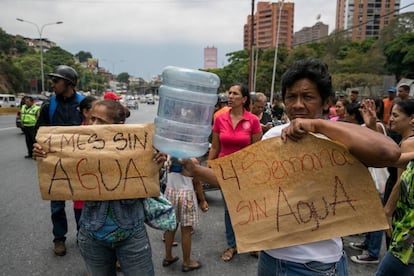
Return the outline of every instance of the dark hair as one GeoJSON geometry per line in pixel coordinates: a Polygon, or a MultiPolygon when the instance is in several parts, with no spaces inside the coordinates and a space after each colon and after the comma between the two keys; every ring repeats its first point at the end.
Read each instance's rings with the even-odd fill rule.
{"type": "Polygon", "coordinates": [[[293,86],[296,81],[303,79],[308,79],[316,84],[319,93],[321,97],[323,102],[327,99],[333,95],[333,89],[332,85],[331,76],[328,71],[328,67],[325,63],[318,59],[312,58],[306,58],[295,62],[282,76],[281,82],[282,92],[282,97],[284,102],[287,89],[293,86]]]}
{"type": "Polygon", "coordinates": [[[241,83],[234,83],[230,85],[230,87],[235,86],[239,86],[242,94],[242,97],[246,97],[247,99],[243,106],[244,108],[245,109],[249,111],[251,99],[250,101],[250,94],[247,86],[241,83]]]}
{"type": "Polygon", "coordinates": [[[402,100],[397,102],[396,104],[399,108],[405,115],[410,116],[414,114],[414,100],[412,99],[408,99],[406,100],[402,100]]]}
{"type": "Polygon", "coordinates": [[[408,91],[410,91],[410,86],[406,84],[401,84],[399,87],[403,88],[403,90],[408,91]]]}
{"type": "Polygon", "coordinates": [[[360,124],[363,124],[364,122],[363,118],[359,110],[360,106],[360,103],[350,103],[345,106],[346,110],[346,112],[350,115],[355,115],[355,117],[356,121],[360,124]]]}
{"type": "Polygon", "coordinates": [[[106,107],[107,108],[108,116],[109,117],[113,120],[114,124],[119,124],[125,122],[126,118],[126,115],[124,106],[120,103],[111,99],[106,99],[95,102],[93,106],[101,105],[106,107]]]}
{"type": "Polygon", "coordinates": [[[382,100],[378,98],[376,98],[374,99],[377,111],[376,114],[378,119],[383,120],[384,109],[384,105],[382,100]]]}
{"type": "Polygon", "coordinates": [[[346,99],[336,99],[335,104],[338,102],[342,102],[342,104],[345,108],[350,102],[350,101],[346,99]]]}
{"type": "Polygon", "coordinates": [[[89,111],[91,109],[92,105],[93,102],[97,100],[95,97],[91,96],[87,96],[80,102],[79,107],[81,112],[83,112],[83,110],[89,111]]]}

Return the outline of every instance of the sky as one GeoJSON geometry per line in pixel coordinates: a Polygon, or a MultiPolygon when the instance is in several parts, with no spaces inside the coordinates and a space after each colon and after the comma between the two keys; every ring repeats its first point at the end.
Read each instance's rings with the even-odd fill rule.
{"type": "MultiPolygon", "coordinates": [[[[39,38],[39,32],[34,25],[15,20],[19,18],[36,23],[40,29],[44,24],[60,21],[64,24],[44,26],[41,37],[54,41],[57,45],[73,54],[83,51],[90,52],[94,58],[99,59],[99,65],[114,73],[127,72],[131,75],[149,80],[160,73],[165,66],[172,65],[195,69],[203,68],[203,49],[208,46],[218,48],[218,66],[221,67],[227,64],[226,53],[241,50],[243,46],[243,27],[251,10],[252,1],[246,0],[0,0],[0,27],[9,34],[35,38],[39,38]]],[[[309,27],[317,22],[316,16],[321,15],[319,20],[329,25],[329,33],[335,28],[336,0],[299,0],[286,2],[295,2],[294,31],[298,31],[304,27],[309,27]]],[[[412,4],[414,0],[401,0],[400,7],[412,4]]],[[[414,5],[400,12],[414,11],[414,5]]]]}

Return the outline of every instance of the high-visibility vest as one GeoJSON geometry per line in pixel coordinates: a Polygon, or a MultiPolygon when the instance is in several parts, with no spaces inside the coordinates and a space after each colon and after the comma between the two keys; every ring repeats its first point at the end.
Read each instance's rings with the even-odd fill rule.
{"type": "Polygon", "coordinates": [[[25,106],[27,105],[23,105],[21,111],[21,120],[24,127],[31,127],[35,126],[37,120],[37,116],[40,109],[40,107],[34,104],[30,107],[25,106]]]}

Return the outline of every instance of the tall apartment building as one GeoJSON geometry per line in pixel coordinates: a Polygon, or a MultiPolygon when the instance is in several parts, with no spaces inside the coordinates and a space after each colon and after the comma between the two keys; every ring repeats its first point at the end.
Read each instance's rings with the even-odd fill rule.
{"type": "MultiPolygon", "coordinates": [[[[262,2],[258,2],[256,12],[254,15],[254,24],[253,28],[254,32],[253,45],[262,50],[268,49],[276,46],[279,12],[280,3],[262,2]]],[[[279,45],[283,45],[290,49],[293,44],[294,16],[294,2],[285,2],[283,3],[280,21],[279,38],[279,45]]],[[[252,24],[251,23],[251,15],[248,15],[247,22],[244,26],[244,49],[248,49],[252,40],[251,33],[252,24]]]]}
{"type": "Polygon", "coordinates": [[[400,6],[400,0],[337,0],[336,17],[336,31],[347,30],[346,34],[355,41],[360,41],[372,37],[377,38],[381,30],[386,26],[387,26],[394,16],[398,15],[400,6]]]}
{"type": "Polygon", "coordinates": [[[329,25],[323,23],[319,21],[314,25],[311,27],[305,27],[303,28],[299,31],[294,33],[294,41],[293,46],[294,46],[307,43],[315,42],[319,42],[321,38],[328,36],[328,33],[329,25]]]}
{"type": "Polygon", "coordinates": [[[213,69],[217,68],[217,48],[213,47],[208,47],[204,48],[204,69],[213,69]]]}

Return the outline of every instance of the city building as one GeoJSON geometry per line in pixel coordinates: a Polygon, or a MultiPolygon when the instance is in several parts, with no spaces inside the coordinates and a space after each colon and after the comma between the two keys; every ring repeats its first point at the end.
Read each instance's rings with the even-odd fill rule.
{"type": "Polygon", "coordinates": [[[210,47],[206,46],[208,47],[204,48],[204,69],[216,69],[217,67],[217,48],[213,47],[215,46],[210,47]]]}
{"type": "Polygon", "coordinates": [[[314,42],[319,42],[321,38],[327,37],[328,33],[329,25],[323,23],[319,21],[314,25],[311,27],[305,27],[301,29],[301,30],[294,33],[294,39],[293,46],[314,42]]]}
{"type": "Polygon", "coordinates": [[[378,38],[381,30],[390,23],[394,16],[398,15],[400,6],[400,0],[337,0],[336,17],[336,31],[341,31],[345,30],[348,37],[352,38],[353,41],[359,41],[364,40],[367,38],[378,38]]]}
{"type": "Polygon", "coordinates": [[[24,40],[29,47],[33,47],[37,49],[38,50],[40,50],[40,44],[42,43],[43,52],[44,51],[46,51],[53,47],[56,47],[56,43],[45,38],[41,38],[43,39],[41,40],[38,38],[33,38],[35,39],[29,38],[24,38],[24,40]]]}
{"type": "MultiPolygon", "coordinates": [[[[254,23],[253,30],[254,34],[253,41],[253,45],[261,50],[265,50],[269,48],[274,48],[276,45],[279,16],[279,8],[282,4],[279,33],[279,45],[287,47],[289,49],[293,47],[294,13],[294,3],[284,1],[284,3],[260,2],[257,3],[256,13],[254,15],[254,23]]],[[[251,33],[252,28],[251,15],[248,15],[247,22],[244,26],[244,49],[249,49],[252,40],[251,33]]]]}

